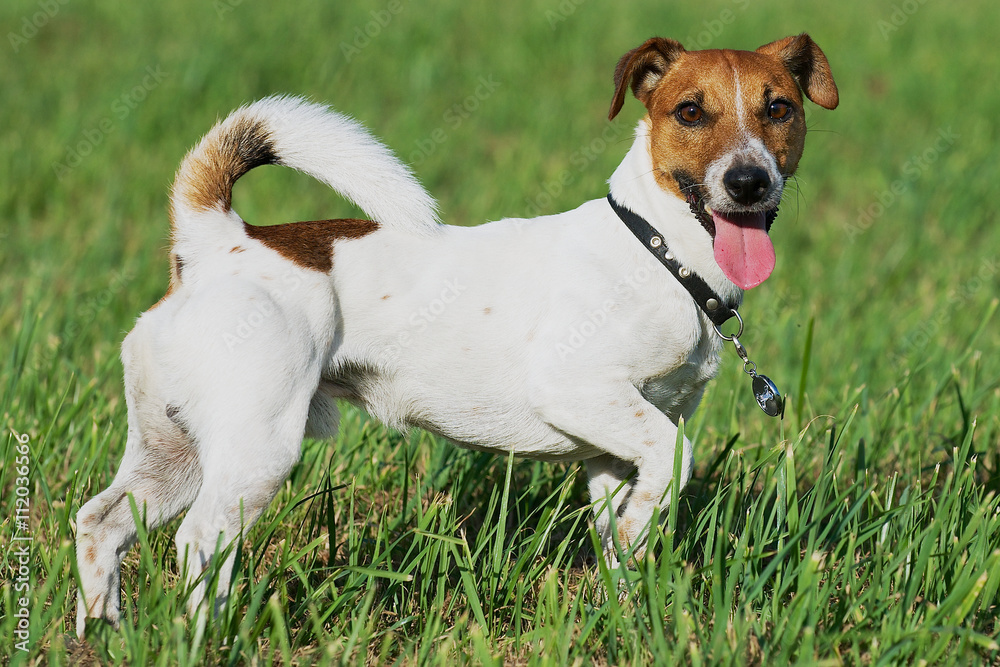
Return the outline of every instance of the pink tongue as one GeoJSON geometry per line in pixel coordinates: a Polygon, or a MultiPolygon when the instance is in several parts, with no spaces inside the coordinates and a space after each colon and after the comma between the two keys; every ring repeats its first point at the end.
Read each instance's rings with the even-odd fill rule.
{"type": "Polygon", "coordinates": [[[775,251],[766,230],[766,213],[741,214],[712,211],[716,232],[714,243],[714,253],[716,261],[731,281],[743,290],[750,289],[762,283],[769,277],[775,266],[775,251]]]}

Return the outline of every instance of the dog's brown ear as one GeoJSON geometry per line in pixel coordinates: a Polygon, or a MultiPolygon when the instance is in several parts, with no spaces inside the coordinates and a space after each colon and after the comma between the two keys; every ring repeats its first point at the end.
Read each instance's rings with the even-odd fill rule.
{"type": "Polygon", "coordinates": [[[834,109],[839,103],[838,89],[834,81],[828,61],[821,49],[806,33],[795,36],[790,36],[760,47],[756,51],[762,54],[779,58],[795,79],[806,96],[815,103],[827,109],[834,109]]]}
{"type": "Polygon", "coordinates": [[[630,85],[634,95],[645,105],[648,101],[651,94],[669,68],[685,50],[681,44],[673,40],[658,37],[654,37],[623,55],[616,66],[614,77],[615,91],[609,114],[609,120],[613,119],[623,107],[626,87],[630,85]]]}

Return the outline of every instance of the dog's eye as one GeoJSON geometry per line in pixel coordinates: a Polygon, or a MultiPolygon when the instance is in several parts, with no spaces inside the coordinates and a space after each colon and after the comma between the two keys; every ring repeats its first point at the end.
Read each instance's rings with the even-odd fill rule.
{"type": "Polygon", "coordinates": [[[675,113],[676,117],[682,124],[689,125],[693,125],[699,123],[703,117],[703,110],[696,103],[684,103],[678,107],[675,113]]]}
{"type": "Polygon", "coordinates": [[[780,121],[788,119],[791,114],[792,108],[790,104],[781,100],[775,100],[769,105],[768,114],[771,119],[780,121]]]}

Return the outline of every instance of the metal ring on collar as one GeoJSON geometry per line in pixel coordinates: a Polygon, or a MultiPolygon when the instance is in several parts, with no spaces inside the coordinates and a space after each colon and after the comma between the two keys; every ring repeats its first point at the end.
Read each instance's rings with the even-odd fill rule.
{"type": "Polygon", "coordinates": [[[743,334],[744,328],[743,320],[736,309],[732,310],[739,323],[739,329],[736,334],[729,336],[722,333],[719,325],[714,325],[717,333],[724,341],[731,341],[743,334]]]}

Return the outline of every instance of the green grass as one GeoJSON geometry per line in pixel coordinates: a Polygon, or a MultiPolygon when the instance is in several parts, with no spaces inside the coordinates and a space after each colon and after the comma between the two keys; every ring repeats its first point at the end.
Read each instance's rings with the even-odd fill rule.
{"type": "MultiPolygon", "coordinates": [[[[4,129],[0,137],[0,382],[3,567],[0,662],[66,664],[76,660],[135,664],[455,664],[822,664],[999,663],[1000,507],[1000,331],[996,319],[1000,241],[996,202],[1000,180],[999,91],[988,74],[1000,70],[990,3],[772,3],[495,3],[488,8],[447,0],[432,8],[408,0],[348,63],[343,46],[391,3],[66,2],[12,1],[0,7],[6,39],[0,50],[4,129]],[[125,443],[125,416],[117,348],[136,316],[162,296],[166,283],[166,192],[179,159],[216,118],[243,102],[274,92],[305,94],[358,117],[412,164],[454,224],[566,209],[606,193],[605,181],[625,152],[641,105],[630,99],[620,122],[607,124],[613,66],[620,55],[652,34],[745,49],[805,29],[826,50],[842,93],[840,109],[808,111],[811,130],[795,188],[773,230],[779,261],[773,278],[745,298],[746,344],[760,368],[791,396],[782,422],[760,414],[732,350],[688,431],[699,465],[643,562],[618,586],[597,561],[580,466],[533,463],[461,451],[422,432],[393,433],[349,408],[335,441],[308,442],[288,484],[239,549],[232,605],[200,638],[185,619],[170,526],[143,538],[124,562],[124,616],[121,631],[94,626],[83,645],[74,639],[73,517],[80,504],[110,483],[125,443]],[[18,597],[17,487],[30,501],[29,651],[16,650],[18,597]],[[17,443],[10,429],[30,438],[29,482],[19,484],[17,443]],[[476,93],[484,78],[496,84],[465,117],[447,113],[476,93]]],[[[350,206],[304,176],[270,168],[251,173],[237,188],[236,209],[253,223],[328,218],[352,213],[350,206]]]]}

